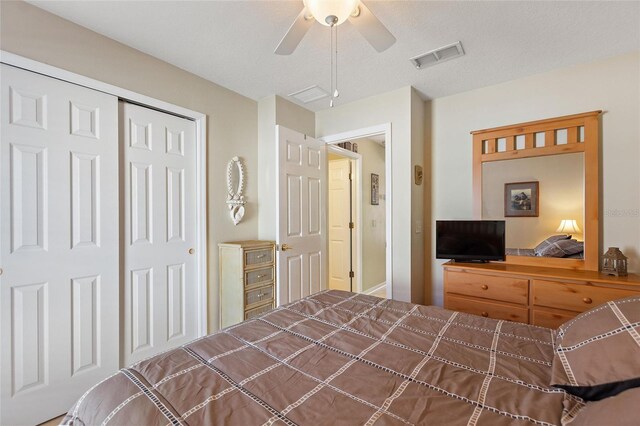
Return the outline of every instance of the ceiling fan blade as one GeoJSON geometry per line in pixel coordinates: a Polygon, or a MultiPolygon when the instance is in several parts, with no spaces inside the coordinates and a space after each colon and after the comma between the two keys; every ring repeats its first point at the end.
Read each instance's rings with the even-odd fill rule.
{"type": "Polygon", "coordinates": [[[358,6],[359,10],[359,14],[356,16],[350,16],[349,20],[369,43],[379,52],[381,52],[387,49],[395,43],[396,39],[386,27],[375,16],[364,3],[360,2],[358,6]]]}
{"type": "Polygon", "coordinates": [[[314,18],[308,19],[309,15],[306,8],[303,9],[292,24],[276,48],[274,53],[281,55],[290,55],[296,48],[314,22],[314,18]]]}

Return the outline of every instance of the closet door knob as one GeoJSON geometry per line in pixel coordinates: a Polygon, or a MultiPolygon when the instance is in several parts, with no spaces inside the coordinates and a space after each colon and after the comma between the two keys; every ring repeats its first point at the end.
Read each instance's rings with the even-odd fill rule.
{"type": "Polygon", "coordinates": [[[188,251],[189,254],[194,254],[195,251],[194,248],[190,248],[188,251]]]}

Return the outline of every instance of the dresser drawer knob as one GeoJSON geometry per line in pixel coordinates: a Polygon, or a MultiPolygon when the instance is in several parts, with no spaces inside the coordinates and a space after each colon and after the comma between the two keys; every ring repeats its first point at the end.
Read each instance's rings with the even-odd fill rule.
{"type": "Polygon", "coordinates": [[[482,312],[481,315],[483,317],[488,317],[489,313],[488,315],[488,312],[482,312]]]}
{"type": "Polygon", "coordinates": [[[488,290],[488,285],[484,284],[481,286],[482,291],[483,290],[488,290]]]}
{"type": "Polygon", "coordinates": [[[587,304],[591,304],[593,302],[591,298],[587,297],[585,297],[584,299],[583,297],[583,302],[587,304]]]}
{"type": "Polygon", "coordinates": [[[261,259],[266,257],[266,255],[264,254],[259,254],[261,255],[257,255],[256,258],[257,259],[261,259]]]}
{"type": "Polygon", "coordinates": [[[267,274],[258,274],[257,277],[258,279],[263,278],[267,276],[267,274]]]}

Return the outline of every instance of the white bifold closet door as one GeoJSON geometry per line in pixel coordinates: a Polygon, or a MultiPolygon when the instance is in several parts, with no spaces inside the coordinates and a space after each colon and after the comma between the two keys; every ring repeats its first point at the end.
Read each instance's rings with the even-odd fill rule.
{"type": "Polygon", "coordinates": [[[118,343],[119,333],[118,160],[118,102],[116,97],[9,66],[1,65],[0,218],[0,347],[1,366],[0,425],[36,424],[63,413],[91,386],[117,370],[119,362],[118,343]]]}
{"type": "Polygon", "coordinates": [[[120,102],[120,111],[124,182],[123,194],[124,215],[123,260],[124,304],[123,363],[127,365],[197,338],[197,294],[195,246],[196,240],[196,181],[195,122],[168,114],[128,103],[120,102]]]}

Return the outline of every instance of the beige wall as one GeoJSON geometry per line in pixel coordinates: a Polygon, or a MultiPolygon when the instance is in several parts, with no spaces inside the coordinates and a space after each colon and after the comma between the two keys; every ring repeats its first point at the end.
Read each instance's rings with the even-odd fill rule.
{"type": "Polygon", "coordinates": [[[209,330],[216,330],[218,326],[218,310],[217,243],[223,241],[256,238],[258,233],[258,173],[257,116],[258,110],[256,102],[169,64],[23,2],[2,2],[0,4],[0,48],[4,50],[158,99],[207,114],[207,170],[208,198],[207,202],[209,266],[209,330]],[[247,170],[246,196],[248,203],[244,221],[235,227],[229,217],[225,202],[226,188],[225,174],[227,162],[236,154],[244,159],[247,170]]]}
{"type": "MultiPolygon", "coordinates": [[[[506,248],[533,248],[543,240],[554,234],[562,219],[575,219],[580,229],[584,229],[584,153],[517,159],[483,163],[482,213],[483,219],[506,220],[506,248]],[[537,181],[539,185],[539,217],[504,217],[504,183],[537,181]]],[[[574,238],[582,241],[583,234],[575,234],[574,238]]]]}
{"type": "MultiPolygon", "coordinates": [[[[412,180],[412,164],[424,160],[421,154],[419,159],[411,157],[424,148],[418,147],[414,151],[412,145],[417,144],[423,145],[423,134],[419,133],[421,126],[412,127],[412,107],[420,108],[419,102],[411,102],[414,91],[410,86],[346,104],[339,105],[316,113],[316,137],[322,137],[387,123],[391,123],[392,140],[386,143],[391,143],[392,193],[393,200],[392,215],[392,248],[393,299],[423,303],[423,282],[420,278],[423,272],[424,252],[418,252],[421,243],[412,239],[415,220],[423,221],[423,205],[421,197],[418,204],[419,193],[423,190],[424,186],[414,190],[412,180]]],[[[420,121],[424,119],[422,113],[420,121]]]]}
{"type": "MultiPolygon", "coordinates": [[[[430,133],[432,174],[431,190],[432,194],[431,225],[438,219],[472,219],[472,155],[470,131],[528,121],[601,109],[605,112],[602,117],[602,162],[603,170],[602,201],[603,250],[610,246],[618,246],[629,258],[630,271],[640,271],[640,166],[640,57],[638,52],[533,76],[430,101],[425,114],[430,133]]],[[[442,304],[442,276],[441,263],[430,256],[424,260],[433,265],[431,293],[435,304],[442,304]]]]}
{"type": "Polygon", "coordinates": [[[361,227],[362,233],[362,290],[366,291],[386,281],[386,249],[385,244],[386,238],[385,215],[386,207],[385,168],[385,150],[383,146],[374,141],[366,139],[360,139],[353,141],[358,144],[358,152],[362,157],[362,223],[361,227]],[[371,205],[371,173],[379,174],[379,205],[371,205]]]}
{"type": "MultiPolygon", "coordinates": [[[[403,166],[409,168],[411,195],[411,252],[412,272],[411,276],[412,288],[412,302],[430,304],[430,298],[425,291],[425,273],[430,271],[429,267],[425,268],[424,258],[425,254],[424,250],[425,242],[424,200],[425,184],[416,185],[414,178],[414,166],[423,166],[425,153],[425,113],[424,102],[415,90],[411,88],[410,98],[411,106],[411,161],[403,166]]],[[[403,200],[399,200],[403,204],[406,209],[407,207],[403,200]]]]}

